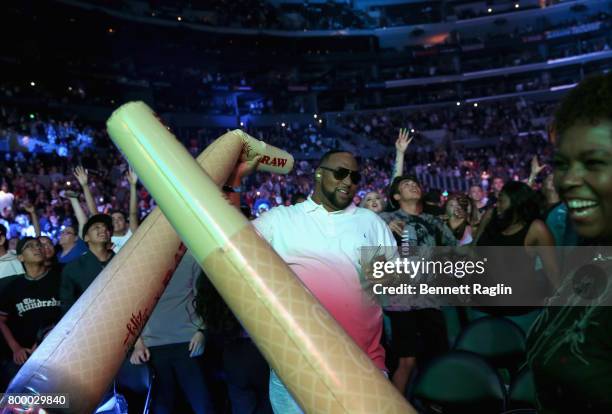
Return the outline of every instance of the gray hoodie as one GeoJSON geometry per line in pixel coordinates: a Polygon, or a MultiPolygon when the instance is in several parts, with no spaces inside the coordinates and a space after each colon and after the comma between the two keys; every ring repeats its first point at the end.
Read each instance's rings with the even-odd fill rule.
{"type": "Polygon", "coordinates": [[[7,252],[6,254],[0,257],[0,293],[4,288],[14,277],[10,277],[13,276],[20,275],[26,273],[21,263],[17,258],[15,254],[11,252],[7,252]]]}

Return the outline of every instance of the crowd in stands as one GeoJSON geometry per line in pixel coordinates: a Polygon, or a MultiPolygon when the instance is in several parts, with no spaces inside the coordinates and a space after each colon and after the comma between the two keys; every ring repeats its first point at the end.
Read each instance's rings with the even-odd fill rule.
{"type": "MultiPolygon", "coordinates": [[[[136,15],[140,17],[144,16],[216,27],[232,27],[248,29],[285,30],[331,30],[364,29],[434,23],[459,19],[468,19],[491,15],[521,11],[526,8],[516,8],[509,1],[507,6],[489,8],[478,5],[474,7],[446,7],[444,11],[438,2],[423,2],[417,6],[409,3],[377,6],[369,7],[366,11],[353,8],[349,3],[337,1],[298,4],[290,3],[273,3],[262,0],[244,0],[229,3],[222,0],[214,1],[191,1],[188,8],[181,3],[164,2],[151,4],[146,7],[135,7],[126,1],[116,1],[108,2],[104,5],[111,9],[136,15]]],[[[546,1],[548,6],[559,2],[546,1]]]]}
{"type": "MultiPolygon", "coordinates": [[[[128,165],[111,143],[103,129],[79,123],[76,119],[60,121],[37,114],[32,118],[27,114],[4,107],[0,111],[6,116],[1,131],[0,141],[8,142],[2,161],[2,182],[6,187],[3,194],[2,219],[9,232],[9,238],[15,240],[34,231],[32,222],[24,207],[32,203],[39,213],[42,233],[57,242],[64,226],[75,220],[66,192],[80,191],[73,171],[81,164],[89,171],[89,185],[98,212],[127,211],[129,196],[129,184],[125,177],[128,165]],[[38,146],[24,146],[24,138],[38,142],[38,146]],[[43,151],[53,144],[51,151],[43,151]]],[[[471,106],[429,109],[417,111],[389,111],[341,116],[336,122],[367,140],[376,140],[385,147],[392,148],[397,130],[402,127],[412,129],[417,138],[406,160],[413,174],[456,177],[488,186],[493,176],[500,176],[507,179],[528,177],[530,155],[537,155],[549,159],[544,126],[554,104],[512,100],[471,106]],[[495,144],[482,148],[472,149],[462,147],[457,141],[466,138],[479,138],[495,144]],[[442,131],[444,138],[437,142],[427,138],[427,132],[442,131]]],[[[340,143],[321,127],[313,125],[286,124],[273,127],[245,128],[251,135],[293,153],[298,160],[292,173],[286,176],[259,173],[251,177],[243,202],[255,211],[262,204],[268,208],[288,203],[294,194],[308,194],[313,190],[312,173],[316,163],[311,160],[330,150],[340,148],[340,143]]],[[[364,178],[360,195],[385,188],[390,183],[389,158],[364,160],[364,178]]],[[[213,139],[223,134],[223,129],[198,130],[198,136],[184,140],[188,150],[195,156],[213,139]]],[[[138,199],[138,217],[143,219],[156,205],[145,189],[139,186],[138,199]]],[[[83,208],[87,211],[85,200],[81,197],[83,208]]]]}
{"type": "MultiPolygon", "coordinates": [[[[167,53],[174,52],[187,63],[164,59],[125,54],[116,59],[87,58],[67,52],[54,60],[51,56],[31,65],[41,64],[48,59],[60,74],[51,78],[14,80],[24,74],[14,57],[8,57],[1,66],[13,75],[0,82],[0,99],[43,100],[49,104],[66,105],[72,104],[111,107],[124,100],[128,89],[130,97],[153,101],[160,112],[190,112],[220,115],[259,114],[314,111],[314,97],[319,99],[318,106],[325,110],[340,110],[343,90],[355,90],[360,108],[406,104],[420,104],[540,90],[575,83],[589,73],[610,69],[610,60],[571,65],[544,71],[535,75],[531,72],[466,81],[437,83],[423,87],[372,89],[365,87],[368,83],[463,73],[520,65],[608,50],[610,45],[610,14],[597,12],[561,22],[544,22],[536,28],[521,24],[514,32],[476,37],[451,33],[446,42],[432,47],[414,46],[403,52],[368,50],[375,58],[381,57],[379,67],[363,62],[345,67],[331,63],[327,65],[306,61],[274,67],[266,62],[266,70],[258,70],[252,65],[242,65],[239,60],[228,59],[227,65],[219,55],[233,40],[235,56],[278,53],[279,59],[284,53],[322,55],[330,52],[324,43],[308,51],[301,45],[279,52],[272,44],[253,47],[250,41],[245,43],[241,52],[239,40],[219,39],[212,43],[183,41],[180,35],[164,27],[171,35],[154,44],[167,53]],[[594,23],[601,22],[599,29],[582,33],[569,33],[549,42],[546,38],[525,42],[522,37],[594,23]],[[394,53],[411,54],[414,59],[394,59],[394,53]],[[502,41],[504,53],[489,53],[493,49],[497,50],[496,41],[502,41]],[[382,100],[371,100],[371,93],[381,93],[382,100]],[[257,98],[244,98],[241,87],[257,98]],[[334,108],[328,107],[325,95],[335,95],[327,102],[333,102],[334,108]],[[195,63],[188,56],[198,56],[202,61],[195,63]],[[327,90],[319,95],[315,87],[327,90]]],[[[125,38],[131,38],[129,29],[99,23],[91,33],[101,45],[119,46],[125,38]]],[[[87,27],[90,16],[81,18],[75,23],[87,27]]],[[[329,5],[311,4],[305,7],[333,7],[329,5]]],[[[346,53],[339,46],[330,53],[346,53]]],[[[328,13],[310,14],[330,18],[328,13]]],[[[194,30],[193,36],[206,36],[194,30]]],[[[35,28],[36,22],[25,20],[35,28]]],[[[19,18],[30,19],[22,14],[19,18]]]]}
{"type": "MultiPolygon", "coordinates": [[[[415,130],[441,126],[448,128],[460,119],[449,110],[364,115],[349,119],[357,133],[370,133],[381,124],[380,141],[391,149],[387,158],[358,160],[346,151],[329,151],[313,162],[300,158],[302,140],[316,145],[319,153],[336,147],[322,147],[312,126],[304,132],[297,128],[271,139],[272,131],[248,131],[297,154],[294,171],[285,177],[259,172],[242,181],[243,213],[250,218],[259,217],[253,225],[285,261],[301,247],[311,261],[316,248],[324,258],[334,247],[324,245],[331,239],[340,246],[349,236],[374,245],[371,233],[377,230],[384,246],[398,245],[403,254],[416,247],[494,246],[521,247],[513,262],[498,258],[514,276],[519,297],[535,301],[549,296],[553,289],[564,288],[553,246],[584,240],[600,241],[610,217],[593,214],[606,199],[563,199],[571,188],[591,192],[590,181],[605,189],[606,164],[592,154],[593,140],[603,154],[609,146],[609,134],[598,134],[601,128],[610,130],[608,102],[612,92],[610,75],[589,79],[572,92],[555,115],[555,143],[538,134],[521,131],[531,121],[547,116],[551,105],[512,101],[478,107],[484,114],[472,113],[473,131],[486,131],[494,128],[485,122],[505,123],[491,147],[473,150],[423,144],[415,130]],[[426,188],[417,176],[424,172],[475,177],[468,191],[448,193],[442,188],[426,188]],[[284,252],[277,236],[291,226],[303,226],[310,244],[297,240],[284,252]],[[341,234],[330,234],[318,220],[345,226],[341,234]],[[554,144],[555,188],[549,167],[554,144]],[[577,180],[576,165],[582,163],[588,171],[577,180]],[[356,216],[370,232],[345,219],[356,216]],[[519,112],[525,116],[525,125],[508,123],[519,118],[519,112]],[[291,209],[272,209],[272,206],[304,204],[291,209]],[[580,218],[598,220],[594,226],[580,218]],[[312,237],[320,237],[319,244],[312,244],[312,237]],[[595,114],[595,122],[584,122],[595,114]]],[[[92,149],[71,149],[66,156],[18,151],[6,152],[2,160],[0,248],[0,327],[4,341],[0,343],[0,386],[4,387],[54,326],[128,240],[155,204],[127,163],[101,131],[92,149]],[[38,307],[23,308],[28,295],[37,296],[38,307]],[[22,312],[40,308],[30,319],[20,319],[22,312]]],[[[147,364],[157,372],[152,399],[155,413],[174,412],[177,386],[181,388],[186,401],[197,414],[213,411],[213,395],[196,358],[202,355],[206,336],[217,338],[226,389],[234,411],[244,402],[245,392],[234,388],[248,375],[255,374],[257,384],[251,384],[249,406],[264,404],[266,412],[298,413],[299,409],[274,371],[270,371],[246,333],[217,295],[189,252],[184,257],[128,357],[132,366],[147,364]]],[[[413,298],[389,297],[381,304],[361,304],[354,312],[379,312],[366,341],[358,344],[381,370],[389,370],[391,383],[405,396],[414,372],[434,358],[452,355],[441,299],[432,294],[413,298]],[[381,342],[384,308],[392,334],[381,342]],[[388,367],[384,357],[383,342],[390,352],[388,367]]],[[[528,337],[553,343],[567,330],[576,329],[576,321],[558,317],[556,308],[494,306],[485,300],[484,311],[494,319],[528,315],[538,319],[528,337]],[[557,321],[566,325],[556,336],[543,328],[558,329],[557,321]]],[[[334,273],[346,271],[359,284],[356,267],[331,265],[326,273],[296,274],[356,342],[360,334],[352,330],[364,320],[354,321],[330,285],[334,273]]],[[[540,396],[552,391],[553,398],[536,404],[559,405],[558,398],[575,401],[583,396],[555,388],[555,369],[540,363],[551,359],[533,342],[527,352],[521,348],[521,358],[528,358],[532,372],[544,381],[536,382],[540,396]]],[[[568,357],[577,361],[574,370],[593,376],[590,362],[598,360],[605,345],[583,338],[598,351],[579,353],[563,337],[557,345],[546,348],[546,352],[559,352],[557,366],[563,368],[568,357]]],[[[609,331],[602,324],[609,315],[587,313],[581,317],[609,338],[609,331]]],[[[609,386],[594,389],[594,404],[608,408],[609,386]]],[[[186,144],[194,156],[207,142],[195,141],[186,144]]],[[[45,124],[42,133],[61,130],[56,121],[52,128],[45,124]]],[[[425,405],[414,392],[410,402],[425,405]]],[[[111,388],[108,401],[120,399],[111,388]]],[[[345,287],[349,280],[341,276],[340,282],[345,287]]]]}
{"type": "Polygon", "coordinates": [[[354,132],[365,136],[369,139],[375,139],[388,146],[393,143],[394,132],[403,126],[418,131],[442,130],[452,140],[458,140],[472,138],[482,138],[486,139],[516,136],[521,133],[540,130],[543,124],[542,120],[548,118],[551,114],[555,104],[547,102],[531,102],[521,99],[473,103],[461,103],[457,106],[450,106],[438,107],[422,110],[401,110],[373,111],[343,115],[338,118],[339,123],[354,132]]]}
{"type": "MultiPolygon", "coordinates": [[[[554,104],[512,100],[475,106],[448,107],[414,111],[387,111],[343,116],[337,120],[343,126],[366,139],[375,140],[387,148],[392,148],[397,130],[402,127],[410,128],[417,139],[406,161],[415,175],[441,175],[460,178],[470,182],[486,183],[495,176],[511,179],[528,177],[530,156],[537,155],[548,160],[545,124],[554,104]],[[495,144],[480,148],[465,148],[456,142],[470,138],[495,144]],[[436,142],[426,137],[432,131],[442,132],[443,139],[436,142]]],[[[0,138],[9,144],[2,161],[3,182],[16,199],[15,204],[3,205],[3,219],[12,239],[34,232],[29,216],[22,208],[30,202],[38,208],[43,233],[57,242],[63,226],[69,222],[72,216],[70,202],[64,193],[78,187],[72,170],[81,164],[90,171],[90,187],[99,212],[127,210],[129,185],[124,176],[128,166],[111,144],[102,127],[83,126],[76,121],[59,121],[36,114],[33,119],[28,114],[2,107],[2,113],[6,115],[0,138]],[[24,146],[24,137],[39,142],[38,146],[24,146]],[[52,145],[52,151],[42,151],[52,145]]],[[[294,194],[309,194],[312,190],[312,172],[316,164],[310,160],[329,150],[339,148],[339,142],[323,129],[314,125],[284,124],[273,127],[247,128],[247,132],[257,138],[295,154],[298,161],[293,172],[285,177],[258,172],[251,180],[244,201],[251,208],[261,204],[271,207],[288,203],[294,194]]],[[[365,160],[362,196],[369,191],[380,191],[390,183],[389,158],[365,160]]],[[[199,130],[199,137],[185,140],[187,148],[195,156],[213,139],[223,134],[223,129],[199,130]]],[[[139,192],[139,218],[145,217],[156,204],[142,187],[139,192]]]]}

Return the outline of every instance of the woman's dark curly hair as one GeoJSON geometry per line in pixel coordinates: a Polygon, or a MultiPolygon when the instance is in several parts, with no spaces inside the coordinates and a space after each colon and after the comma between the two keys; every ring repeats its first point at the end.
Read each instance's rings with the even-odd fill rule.
{"type": "Polygon", "coordinates": [[[612,120],[612,72],[609,73],[591,76],[582,81],[579,85],[569,92],[563,100],[555,113],[552,128],[553,137],[558,137],[578,122],[584,122],[594,124],[602,120],[612,120]]]}

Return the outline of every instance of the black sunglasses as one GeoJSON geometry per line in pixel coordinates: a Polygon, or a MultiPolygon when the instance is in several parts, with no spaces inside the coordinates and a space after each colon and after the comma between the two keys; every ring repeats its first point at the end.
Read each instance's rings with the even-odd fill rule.
{"type": "Polygon", "coordinates": [[[357,184],[361,181],[361,176],[360,172],[351,170],[346,168],[340,167],[336,169],[332,169],[327,167],[321,166],[319,168],[333,172],[334,178],[339,181],[343,180],[350,175],[351,180],[353,184],[357,184]]]}

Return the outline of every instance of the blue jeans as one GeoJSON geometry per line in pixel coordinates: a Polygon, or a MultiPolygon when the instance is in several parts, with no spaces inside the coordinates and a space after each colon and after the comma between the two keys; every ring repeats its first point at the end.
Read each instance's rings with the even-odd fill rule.
{"type": "Polygon", "coordinates": [[[303,412],[297,403],[290,394],[289,392],[280,379],[272,369],[270,375],[269,390],[270,400],[274,414],[303,414],[303,412]]]}
{"type": "MultiPolygon", "coordinates": [[[[269,391],[272,408],[275,414],[303,414],[303,411],[291,395],[280,379],[273,370],[271,370],[270,377],[269,391]]],[[[383,370],[383,374],[388,378],[387,372],[383,370]]]]}

